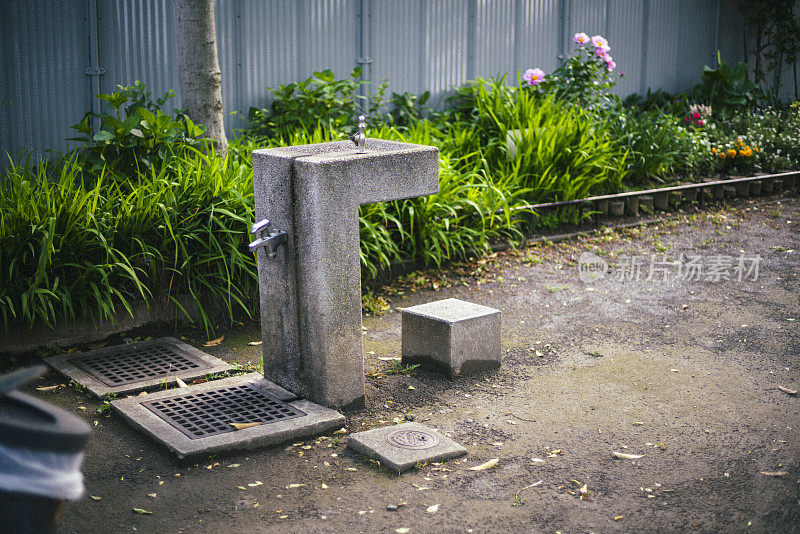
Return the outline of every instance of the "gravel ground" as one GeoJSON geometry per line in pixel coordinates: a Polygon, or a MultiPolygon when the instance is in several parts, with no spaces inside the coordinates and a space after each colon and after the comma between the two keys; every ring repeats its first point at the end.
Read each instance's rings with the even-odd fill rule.
{"type": "MultiPolygon", "coordinates": [[[[100,407],[98,402],[71,387],[36,391],[63,380],[51,373],[28,388],[33,394],[77,412],[95,427],[84,465],[88,496],[66,506],[61,523],[64,532],[502,532],[523,531],[546,532],[800,532],[800,397],[778,389],[800,390],[800,312],[798,270],[800,203],[796,197],[745,201],[701,213],[683,214],[646,227],[604,231],[592,236],[500,253],[441,271],[419,272],[377,292],[391,301],[392,310],[380,317],[365,317],[364,348],[367,373],[367,409],[347,414],[347,433],[410,419],[435,427],[468,448],[466,458],[422,467],[399,476],[346,450],[346,434],[333,434],[299,443],[183,465],[100,407]],[[503,311],[503,365],[499,371],[455,379],[421,368],[399,375],[392,357],[400,356],[400,316],[396,308],[454,296],[503,311]],[[582,282],[576,262],[587,251],[608,263],[610,272],[601,280],[582,282]],[[663,275],[650,260],[680,259],[684,280],[673,270],[663,275]],[[741,260],[748,268],[758,263],[758,273],[741,271],[742,279],[724,262],[741,260]],[[706,272],[696,281],[689,270],[692,257],[706,272]],[[467,469],[496,458],[497,467],[476,471],[467,469]],[[640,273],[631,270],[632,258],[641,258],[640,273]],[[614,452],[641,457],[616,458],[614,452]]],[[[222,344],[202,350],[248,367],[258,361],[260,347],[247,345],[260,337],[257,325],[245,325],[227,331],[222,344]]],[[[200,347],[203,340],[184,334],[186,340],[200,347]]],[[[154,330],[129,335],[159,335],[154,330]]]]}

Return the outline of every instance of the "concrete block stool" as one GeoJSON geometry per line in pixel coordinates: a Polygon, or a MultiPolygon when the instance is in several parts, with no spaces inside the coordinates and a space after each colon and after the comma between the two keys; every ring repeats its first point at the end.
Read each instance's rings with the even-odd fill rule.
{"type": "Polygon", "coordinates": [[[404,365],[420,363],[429,363],[448,371],[451,377],[501,367],[501,311],[489,307],[451,298],[406,308],[401,311],[402,321],[402,361],[404,365]]]}

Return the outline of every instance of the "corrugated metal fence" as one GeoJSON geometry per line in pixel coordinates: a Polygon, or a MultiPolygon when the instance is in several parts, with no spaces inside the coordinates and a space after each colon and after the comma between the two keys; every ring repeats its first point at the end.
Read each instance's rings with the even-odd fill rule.
{"type": "MultiPolygon", "coordinates": [[[[655,88],[678,91],[697,83],[703,64],[714,64],[717,48],[729,63],[742,59],[741,24],[724,0],[217,0],[216,16],[225,111],[246,114],[250,106],[266,106],[269,88],[305,78],[315,71],[330,68],[342,78],[360,63],[373,83],[388,79],[390,91],[419,93],[428,89],[437,96],[471,79],[508,72],[514,82],[519,70],[537,66],[548,72],[559,66],[558,56],[571,49],[571,36],[578,31],[607,36],[619,69],[627,73],[617,92],[624,94],[655,88]]],[[[29,149],[41,154],[46,149],[66,150],[70,129],[92,105],[91,95],[142,80],[156,97],[171,88],[179,93],[173,50],[171,0],[0,0],[0,152],[16,156],[29,149]]],[[[242,116],[228,115],[228,130],[243,126],[242,116]]],[[[180,107],[180,96],[173,100],[173,107],[180,107]]]]}

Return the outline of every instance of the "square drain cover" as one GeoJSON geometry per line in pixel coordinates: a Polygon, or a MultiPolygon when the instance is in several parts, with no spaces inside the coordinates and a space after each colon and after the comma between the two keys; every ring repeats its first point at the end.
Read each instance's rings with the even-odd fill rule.
{"type": "Polygon", "coordinates": [[[258,373],[251,373],[195,385],[118,399],[111,402],[112,409],[135,427],[162,444],[182,459],[203,455],[245,450],[302,439],[341,428],[345,422],[345,417],[335,411],[302,399],[298,400],[295,395],[271,382],[258,373]],[[238,430],[230,423],[244,423],[238,430]],[[246,423],[261,423],[250,426],[246,423]]]}
{"type": "Polygon", "coordinates": [[[109,393],[130,393],[174,383],[176,378],[186,381],[197,379],[209,374],[230,370],[232,366],[189,345],[172,338],[161,338],[147,341],[102,348],[86,352],[61,355],[45,359],[48,365],[80,384],[99,397],[109,393]]]}
{"type": "Polygon", "coordinates": [[[233,423],[248,424],[256,423],[265,424],[306,415],[300,410],[267,394],[256,389],[248,384],[223,388],[218,388],[211,391],[185,394],[164,399],[142,402],[144,406],[190,438],[195,439],[218,434],[235,431],[233,423]]]}
{"type": "Polygon", "coordinates": [[[379,460],[382,465],[394,471],[403,471],[411,468],[421,462],[436,462],[465,455],[467,451],[464,447],[433,429],[418,423],[405,423],[394,426],[387,426],[351,434],[348,438],[348,447],[357,452],[379,460]]]}

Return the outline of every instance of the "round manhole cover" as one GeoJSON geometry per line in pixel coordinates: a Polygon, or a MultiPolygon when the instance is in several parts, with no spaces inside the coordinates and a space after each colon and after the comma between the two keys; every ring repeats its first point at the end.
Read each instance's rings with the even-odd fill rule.
{"type": "Polygon", "coordinates": [[[387,442],[398,447],[406,449],[419,450],[431,448],[439,442],[438,438],[433,434],[420,430],[399,430],[389,434],[386,438],[387,442]]]}

